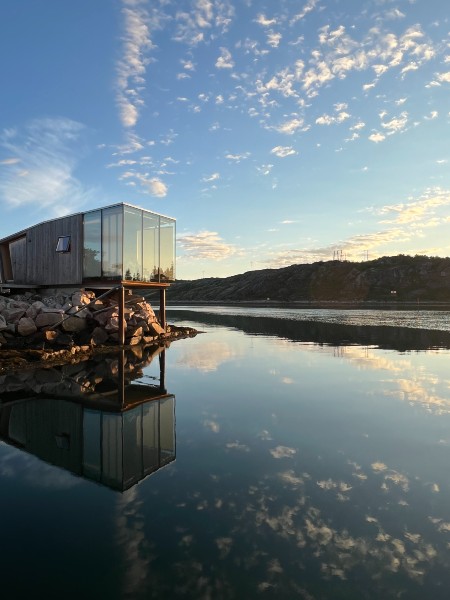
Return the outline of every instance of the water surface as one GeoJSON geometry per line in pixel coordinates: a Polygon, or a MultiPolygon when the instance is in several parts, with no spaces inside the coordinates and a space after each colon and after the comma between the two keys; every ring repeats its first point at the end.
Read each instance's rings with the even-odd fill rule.
{"type": "MultiPolygon", "coordinates": [[[[173,343],[165,354],[165,386],[174,403],[176,422],[171,425],[177,447],[170,460],[123,492],[51,464],[4,441],[0,446],[0,506],[2,510],[2,584],[8,598],[57,593],[65,597],[152,598],[301,598],[308,599],[447,598],[450,581],[450,401],[449,350],[422,334],[406,338],[410,347],[420,341],[422,348],[395,349],[383,341],[383,329],[377,330],[375,344],[346,343],[347,332],[292,328],[278,314],[279,328],[262,314],[254,324],[248,314],[226,315],[232,320],[220,323],[205,312],[170,312],[170,320],[199,328],[206,333],[173,343]]],[[[146,384],[160,374],[155,358],[135,381],[146,384]]],[[[144,451],[145,422],[141,421],[130,444],[144,451]]]]}

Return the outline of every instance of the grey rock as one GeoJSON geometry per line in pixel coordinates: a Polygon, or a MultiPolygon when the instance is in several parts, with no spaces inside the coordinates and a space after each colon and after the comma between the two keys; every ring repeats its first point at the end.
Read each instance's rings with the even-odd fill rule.
{"type": "Polygon", "coordinates": [[[36,326],[39,328],[51,326],[61,322],[63,316],[59,313],[41,313],[37,315],[35,320],[36,326]]]}
{"type": "Polygon", "coordinates": [[[25,309],[23,308],[9,308],[2,311],[2,315],[5,319],[7,323],[17,323],[21,317],[25,314],[25,309]]]}
{"type": "Polygon", "coordinates": [[[36,324],[33,319],[26,317],[22,317],[19,321],[17,325],[17,332],[22,336],[28,336],[34,334],[37,330],[36,324]]]}
{"type": "Polygon", "coordinates": [[[78,332],[82,331],[86,329],[87,325],[86,319],[80,318],[75,317],[77,316],[70,316],[65,318],[61,325],[62,329],[67,332],[78,332]]]}

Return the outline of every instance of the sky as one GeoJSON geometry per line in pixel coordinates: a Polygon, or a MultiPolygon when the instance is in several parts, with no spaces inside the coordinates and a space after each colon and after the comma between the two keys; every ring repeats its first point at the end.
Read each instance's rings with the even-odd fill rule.
{"type": "Polygon", "coordinates": [[[1,0],[0,11],[0,238],[47,219],[124,201],[177,219],[177,279],[222,277],[247,271],[338,258],[360,261],[398,253],[450,256],[450,12],[444,0],[76,0],[1,0]]]}

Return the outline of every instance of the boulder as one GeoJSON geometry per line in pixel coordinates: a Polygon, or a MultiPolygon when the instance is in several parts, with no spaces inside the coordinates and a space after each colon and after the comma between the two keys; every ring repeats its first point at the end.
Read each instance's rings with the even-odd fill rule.
{"type": "Polygon", "coordinates": [[[72,294],[71,301],[73,306],[76,306],[85,305],[89,304],[91,299],[88,294],[87,294],[83,291],[80,290],[72,294]]]}
{"type": "Polygon", "coordinates": [[[106,321],[105,329],[109,332],[114,331],[118,331],[119,327],[119,318],[117,317],[112,317],[106,321]]]}
{"type": "Polygon", "coordinates": [[[25,313],[25,316],[34,320],[36,317],[38,313],[38,309],[34,306],[32,305],[30,306],[29,306],[25,313]]]}
{"type": "Polygon", "coordinates": [[[156,322],[153,322],[149,324],[149,332],[150,334],[155,333],[153,334],[160,335],[165,333],[165,332],[164,328],[156,322]]]}
{"type": "Polygon", "coordinates": [[[108,333],[104,329],[100,327],[96,327],[92,332],[92,344],[96,345],[100,345],[105,344],[109,337],[108,333]]]}
{"type": "Polygon", "coordinates": [[[26,317],[22,317],[19,321],[17,327],[17,332],[22,336],[28,336],[34,334],[37,330],[36,324],[32,318],[26,317]]]}
{"type": "Polygon", "coordinates": [[[38,313],[42,310],[41,309],[45,308],[46,306],[42,301],[38,300],[37,300],[30,305],[34,307],[35,307],[38,313]]]}
{"type": "Polygon", "coordinates": [[[87,325],[86,319],[80,318],[75,317],[77,316],[70,316],[65,318],[61,325],[62,329],[67,332],[78,332],[82,331],[86,329],[87,325]]]}
{"type": "Polygon", "coordinates": [[[60,313],[41,313],[37,315],[35,322],[37,327],[40,328],[52,326],[58,323],[60,323],[63,317],[60,313]]]}
{"type": "Polygon", "coordinates": [[[4,310],[3,309],[2,314],[4,318],[7,323],[17,323],[20,319],[25,313],[25,309],[23,308],[8,308],[4,310]]]}
{"type": "Polygon", "coordinates": [[[6,320],[4,316],[0,314],[0,331],[6,330],[7,328],[7,324],[6,320]]]}

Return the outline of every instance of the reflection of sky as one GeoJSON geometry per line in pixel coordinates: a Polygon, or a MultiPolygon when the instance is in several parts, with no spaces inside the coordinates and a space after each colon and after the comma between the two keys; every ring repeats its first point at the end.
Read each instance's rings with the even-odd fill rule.
{"type": "MultiPolygon", "coordinates": [[[[219,328],[207,328],[207,334],[173,343],[166,354],[166,386],[177,398],[177,460],[122,496],[102,494],[102,502],[90,502],[90,487],[85,489],[85,503],[91,506],[91,522],[105,514],[113,530],[112,540],[100,541],[102,555],[122,583],[110,597],[155,598],[314,598],[446,598],[450,582],[450,394],[447,351],[402,353],[355,346],[338,348],[289,342],[274,338],[252,337],[219,328]],[[214,356],[214,370],[202,370],[204,347],[214,356]]],[[[88,541],[92,535],[92,527],[78,531],[88,559],[95,563],[88,541]]],[[[73,499],[69,490],[60,490],[67,512],[76,511],[79,498],[73,499]]],[[[0,483],[7,492],[14,482],[12,476],[0,471],[0,483]]],[[[61,527],[58,514],[50,525],[61,527]]],[[[0,446],[0,459],[7,457],[4,446],[0,446]]]]}

